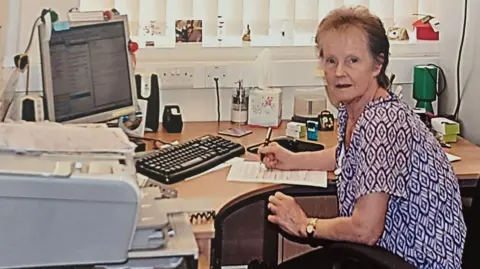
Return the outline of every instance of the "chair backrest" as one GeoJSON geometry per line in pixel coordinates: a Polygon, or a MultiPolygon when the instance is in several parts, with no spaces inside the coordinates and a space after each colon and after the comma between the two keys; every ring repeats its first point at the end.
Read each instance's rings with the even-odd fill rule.
{"type": "Polygon", "coordinates": [[[471,203],[469,204],[464,203],[463,207],[464,215],[465,220],[467,228],[467,233],[463,256],[463,269],[478,268],[476,265],[477,261],[478,250],[480,246],[480,184],[478,184],[478,178],[471,187],[464,187],[462,191],[462,196],[465,199],[471,199],[471,203]]]}

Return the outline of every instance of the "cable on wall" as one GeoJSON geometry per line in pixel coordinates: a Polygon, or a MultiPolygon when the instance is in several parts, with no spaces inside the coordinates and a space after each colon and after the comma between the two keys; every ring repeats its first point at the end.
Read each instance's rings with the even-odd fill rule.
{"type": "Polygon", "coordinates": [[[50,9],[43,9],[40,16],[36,18],[33,24],[28,42],[24,53],[15,55],[14,58],[14,63],[17,69],[22,72],[27,71],[26,84],[26,95],[30,94],[29,93],[30,71],[29,58],[28,53],[30,50],[33,40],[36,28],[39,21],[45,22],[45,18],[48,13],[50,15],[50,19],[52,23],[58,21],[58,14],[54,11],[50,9]]]}
{"type": "Polygon", "coordinates": [[[455,110],[454,115],[455,120],[458,121],[459,113],[460,108],[462,100],[461,79],[461,62],[463,51],[466,33],[467,22],[468,12],[467,8],[468,6],[468,0],[465,0],[464,7],[464,15],[463,22],[461,39],[459,51],[457,61],[456,71],[457,73],[457,102],[455,110]]]}
{"type": "MultiPolygon", "coordinates": [[[[437,90],[437,96],[439,97],[445,92],[447,87],[447,83],[446,76],[444,70],[440,66],[436,64],[431,63],[427,65],[429,66],[433,66],[437,68],[440,71],[439,80],[441,77],[442,81],[442,86],[441,90],[437,90]]],[[[426,71],[427,70],[431,77],[434,83],[437,84],[437,80],[429,69],[427,67],[426,71]]],[[[440,85],[440,82],[438,82],[438,85],[440,85]]]]}
{"type": "Polygon", "coordinates": [[[219,83],[219,78],[217,77],[214,78],[216,91],[217,107],[217,121],[219,124],[221,119],[220,108],[220,100],[219,83]]]}

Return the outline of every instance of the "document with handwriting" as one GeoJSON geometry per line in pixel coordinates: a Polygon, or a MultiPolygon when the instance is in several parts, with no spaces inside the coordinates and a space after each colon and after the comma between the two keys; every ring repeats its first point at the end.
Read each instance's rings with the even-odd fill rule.
{"type": "Polygon", "coordinates": [[[254,162],[246,161],[232,164],[230,171],[227,177],[227,181],[253,182],[264,183],[273,183],[282,184],[299,185],[321,187],[326,188],[328,183],[327,178],[327,172],[321,171],[305,171],[301,170],[297,171],[284,171],[267,169],[263,163],[259,162],[254,162]]]}

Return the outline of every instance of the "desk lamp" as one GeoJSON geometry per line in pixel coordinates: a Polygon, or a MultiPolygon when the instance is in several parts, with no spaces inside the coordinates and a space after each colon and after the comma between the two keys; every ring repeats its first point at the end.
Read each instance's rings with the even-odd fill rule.
{"type": "Polygon", "coordinates": [[[414,67],[413,98],[417,101],[416,106],[418,108],[422,108],[431,113],[434,114],[432,103],[436,100],[437,91],[436,90],[436,85],[438,69],[434,66],[419,65],[414,67]]]}

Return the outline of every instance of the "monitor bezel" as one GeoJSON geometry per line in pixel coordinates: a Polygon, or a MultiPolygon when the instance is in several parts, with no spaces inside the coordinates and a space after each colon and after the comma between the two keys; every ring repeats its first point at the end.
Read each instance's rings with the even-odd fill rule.
{"type": "Polygon", "coordinates": [[[131,53],[129,53],[128,44],[130,37],[130,33],[128,21],[128,17],[125,15],[119,15],[107,21],[95,21],[67,22],[70,29],[77,27],[92,26],[102,24],[107,24],[119,22],[123,22],[126,45],[127,58],[129,69],[129,76],[132,100],[132,104],[127,106],[72,119],[61,121],[57,121],[55,113],[54,92],[51,70],[50,47],[50,40],[46,32],[47,29],[45,24],[40,24],[38,29],[40,49],[41,65],[42,72],[43,92],[46,108],[46,119],[53,122],[70,123],[100,123],[118,119],[123,116],[131,115],[137,111],[138,102],[137,101],[137,93],[133,60],[131,53]]]}

